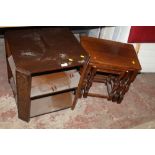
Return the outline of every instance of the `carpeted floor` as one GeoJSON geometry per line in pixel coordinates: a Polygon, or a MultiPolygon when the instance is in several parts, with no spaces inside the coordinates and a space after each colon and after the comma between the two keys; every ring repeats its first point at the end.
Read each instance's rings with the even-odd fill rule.
{"type": "MultiPolygon", "coordinates": [[[[155,81],[154,83],[155,78],[155,74],[140,74],[131,86],[129,91],[126,95],[122,103],[123,104],[117,104],[104,100],[106,99],[93,98],[89,97],[86,99],[80,99],[74,111],[72,111],[69,109],[33,118],[31,120],[28,124],[18,119],[17,114],[17,110],[14,98],[10,87],[7,81],[6,65],[5,61],[4,50],[4,43],[3,39],[0,39],[0,100],[0,128],[155,128],[155,81]]],[[[92,90],[102,91],[102,85],[94,84],[92,90]]]]}

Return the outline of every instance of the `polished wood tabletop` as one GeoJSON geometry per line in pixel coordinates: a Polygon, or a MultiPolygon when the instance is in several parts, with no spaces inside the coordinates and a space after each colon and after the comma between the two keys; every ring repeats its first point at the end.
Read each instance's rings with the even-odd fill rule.
{"type": "Polygon", "coordinates": [[[82,66],[87,58],[88,55],[74,36],[71,31],[67,28],[38,28],[40,29],[32,28],[27,28],[29,29],[13,30],[8,30],[5,34],[5,40],[8,47],[9,47],[17,68],[19,68],[27,71],[31,73],[31,74],[40,73],[48,71],[52,71],[72,68],[78,66],[82,66]]]}
{"type": "Polygon", "coordinates": [[[141,70],[141,68],[137,55],[133,46],[134,45],[122,43],[109,40],[99,39],[94,38],[92,37],[82,36],[81,39],[81,43],[85,50],[89,53],[91,57],[91,61],[93,62],[100,67],[101,65],[108,68],[117,69],[126,69],[124,70],[132,69],[141,70]]]}

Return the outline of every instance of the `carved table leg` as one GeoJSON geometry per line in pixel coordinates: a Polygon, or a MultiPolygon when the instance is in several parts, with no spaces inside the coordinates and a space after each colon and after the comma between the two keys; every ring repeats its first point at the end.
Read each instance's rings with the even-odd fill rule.
{"type": "Polygon", "coordinates": [[[137,72],[135,71],[127,71],[125,72],[118,77],[112,77],[114,78],[109,77],[107,80],[108,91],[109,89],[110,87],[109,95],[109,100],[112,100],[114,102],[121,103],[123,99],[125,94],[129,89],[130,85],[134,80],[137,74],[137,72]],[[110,84],[113,83],[111,86],[111,89],[110,86],[109,87],[110,84]]]}
{"type": "Polygon", "coordinates": [[[121,103],[123,99],[125,94],[129,89],[130,85],[132,81],[133,72],[132,71],[128,71],[130,72],[127,72],[126,76],[124,77],[121,89],[119,93],[120,94],[118,99],[117,102],[117,103],[121,103]]]}
{"type": "Polygon", "coordinates": [[[96,74],[96,70],[97,71],[95,67],[91,66],[90,67],[88,70],[88,73],[86,78],[85,81],[86,85],[85,85],[83,97],[86,98],[88,95],[88,93],[92,85],[94,78],[96,74]]]}
{"type": "Polygon", "coordinates": [[[16,84],[17,90],[17,101],[18,113],[18,117],[23,120],[28,122],[30,119],[30,106],[31,102],[30,98],[31,86],[31,78],[30,74],[24,73],[20,71],[17,70],[16,73],[16,82],[17,86],[16,84]]]}

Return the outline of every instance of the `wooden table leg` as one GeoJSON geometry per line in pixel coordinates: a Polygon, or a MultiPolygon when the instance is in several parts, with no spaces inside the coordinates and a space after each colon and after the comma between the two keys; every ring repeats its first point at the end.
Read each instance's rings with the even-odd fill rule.
{"type": "Polygon", "coordinates": [[[5,55],[6,57],[7,69],[8,81],[10,84],[10,80],[13,76],[11,69],[9,64],[8,59],[11,55],[11,53],[9,49],[7,41],[5,41],[5,47],[6,51],[5,55]]]}
{"type": "Polygon", "coordinates": [[[136,76],[136,72],[132,71],[127,71],[126,73],[125,71],[124,77],[123,75],[122,80],[121,78],[119,82],[118,80],[119,85],[118,83],[118,88],[116,90],[114,94],[112,102],[113,101],[117,101],[117,103],[121,103],[123,99],[126,92],[128,91],[131,84],[136,76]]]}
{"type": "Polygon", "coordinates": [[[31,101],[30,97],[31,89],[31,78],[30,74],[25,73],[17,70],[16,73],[16,79],[17,95],[17,101],[18,113],[18,117],[23,120],[28,122],[30,119],[30,107],[31,101]]]}
{"type": "Polygon", "coordinates": [[[89,91],[91,87],[95,76],[97,71],[96,67],[92,66],[90,66],[89,70],[88,68],[88,73],[86,79],[86,85],[84,91],[83,97],[86,98],[88,95],[89,91]]]}
{"type": "Polygon", "coordinates": [[[82,71],[81,70],[81,75],[77,90],[76,89],[75,97],[73,101],[73,103],[71,108],[73,111],[75,107],[77,102],[78,98],[81,98],[83,94],[83,90],[84,88],[82,87],[85,87],[85,78],[87,77],[84,77],[88,74],[87,73],[89,67],[90,57],[88,57],[88,59],[85,64],[82,71]]]}
{"type": "Polygon", "coordinates": [[[6,57],[7,69],[8,81],[10,84],[10,79],[13,77],[9,63],[7,58],[6,57]]]}

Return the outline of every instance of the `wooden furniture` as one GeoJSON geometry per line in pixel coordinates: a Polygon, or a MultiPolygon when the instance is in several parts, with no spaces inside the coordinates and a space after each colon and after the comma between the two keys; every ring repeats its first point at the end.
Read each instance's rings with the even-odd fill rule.
{"type": "Polygon", "coordinates": [[[8,73],[8,80],[11,85],[17,102],[18,112],[18,117],[23,120],[28,122],[30,118],[39,115],[71,107],[74,96],[74,91],[76,90],[79,80],[80,76],[78,71],[83,65],[87,59],[88,55],[78,42],[70,31],[66,28],[26,28],[19,30],[10,30],[5,33],[6,56],[8,73]]]}
{"type": "Polygon", "coordinates": [[[83,69],[79,84],[78,89],[76,93],[77,94],[74,100],[72,108],[73,110],[75,106],[78,98],[82,97],[80,96],[86,97],[88,96],[106,98],[114,102],[121,103],[125,94],[128,90],[130,85],[134,80],[137,74],[141,69],[141,67],[135,51],[133,45],[122,43],[106,40],[89,37],[81,37],[81,43],[83,47],[90,56],[90,59],[86,64],[83,69]],[[100,82],[105,83],[105,84],[107,88],[107,95],[99,94],[89,93],[89,89],[91,88],[92,84],[95,80],[95,82],[100,82]]]}

